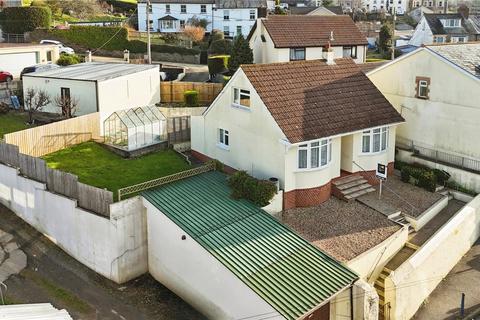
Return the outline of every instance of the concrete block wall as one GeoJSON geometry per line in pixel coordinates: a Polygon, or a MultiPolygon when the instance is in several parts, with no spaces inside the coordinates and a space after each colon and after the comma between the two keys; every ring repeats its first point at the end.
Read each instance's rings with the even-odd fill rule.
{"type": "Polygon", "coordinates": [[[0,202],[16,213],[20,217],[40,232],[46,235],[67,253],[96,272],[118,283],[122,283],[148,272],[147,250],[146,211],[139,196],[112,204],[110,210],[111,214],[109,219],[77,207],[75,200],[47,191],[45,184],[34,181],[18,175],[17,169],[0,164],[0,202]]]}

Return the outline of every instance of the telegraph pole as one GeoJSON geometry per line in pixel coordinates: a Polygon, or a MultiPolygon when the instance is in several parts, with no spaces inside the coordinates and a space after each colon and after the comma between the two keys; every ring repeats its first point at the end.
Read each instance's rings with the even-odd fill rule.
{"type": "Polygon", "coordinates": [[[396,5],[395,3],[392,9],[393,21],[393,27],[391,45],[391,60],[394,60],[395,58],[395,34],[396,16],[396,5]]]}
{"type": "Polygon", "coordinates": [[[152,63],[151,54],[151,43],[150,24],[150,16],[151,0],[147,0],[146,3],[146,14],[147,24],[146,22],[147,28],[147,48],[148,64],[150,64],[152,63]]]}

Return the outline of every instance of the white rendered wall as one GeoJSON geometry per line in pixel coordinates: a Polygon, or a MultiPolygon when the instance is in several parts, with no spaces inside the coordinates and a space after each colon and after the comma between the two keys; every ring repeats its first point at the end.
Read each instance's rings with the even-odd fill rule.
{"type": "Polygon", "coordinates": [[[75,115],[79,116],[97,112],[96,86],[95,82],[91,81],[68,80],[60,79],[55,79],[36,77],[31,77],[26,74],[23,78],[23,87],[24,97],[26,97],[27,90],[31,88],[35,89],[36,91],[41,90],[45,90],[51,99],[51,103],[46,106],[42,111],[54,113],[61,113],[61,109],[56,106],[54,101],[55,97],[60,96],[62,87],[70,89],[70,95],[72,99],[74,98],[78,100],[77,111],[75,115]]]}
{"type": "Polygon", "coordinates": [[[457,213],[445,224],[418,250],[398,268],[387,277],[386,282],[392,285],[389,300],[391,304],[392,319],[410,319],[430,294],[477,240],[480,234],[480,196],[477,196],[457,213]]]}
{"type": "Polygon", "coordinates": [[[55,45],[35,45],[27,44],[24,46],[18,46],[14,45],[10,47],[4,47],[0,48],[0,70],[10,72],[15,77],[19,77],[23,68],[37,64],[56,63],[59,58],[59,47],[55,45]],[[51,51],[51,59],[49,62],[47,55],[47,51],[51,51]]]}
{"type": "Polygon", "coordinates": [[[285,319],[283,317],[199,244],[149,202],[144,199],[144,205],[147,209],[147,214],[149,242],[148,260],[150,273],[153,277],[175,293],[192,306],[210,319],[247,319],[258,320],[267,318],[272,319],[285,319]],[[186,235],[186,240],[181,239],[182,235],[186,235]]]}
{"type": "Polygon", "coordinates": [[[148,272],[147,256],[146,213],[139,196],[134,198],[112,204],[110,208],[111,213],[110,219],[96,215],[83,209],[76,207],[76,201],[47,191],[45,184],[40,183],[17,175],[17,169],[0,164],[0,202],[40,232],[44,234],[57,245],[80,262],[96,272],[118,283],[122,283],[148,272]]]}
{"type": "Polygon", "coordinates": [[[480,125],[480,80],[438,57],[426,49],[419,49],[414,53],[396,62],[368,73],[370,79],[404,118],[407,122],[398,126],[397,132],[398,136],[438,150],[466,156],[476,159],[480,159],[480,144],[477,139],[480,125]],[[415,78],[417,77],[430,77],[429,100],[415,98],[415,78]]]}
{"type": "Polygon", "coordinates": [[[426,17],[422,17],[415,29],[413,34],[408,44],[411,45],[417,46],[428,45],[433,43],[433,34],[425,18],[426,17]]]}

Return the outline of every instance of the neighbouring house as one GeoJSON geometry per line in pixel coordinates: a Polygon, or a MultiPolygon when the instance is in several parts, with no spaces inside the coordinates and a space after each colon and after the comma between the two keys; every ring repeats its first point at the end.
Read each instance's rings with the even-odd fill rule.
{"type": "Polygon", "coordinates": [[[277,178],[284,193],[284,208],[311,206],[327,201],[332,192],[331,181],[345,174],[373,172],[379,163],[386,165],[391,172],[393,168],[396,126],[404,121],[400,115],[350,58],[334,59],[331,51],[326,55],[327,60],[294,61],[286,63],[243,65],[233,76],[223,90],[201,117],[192,117],[192,154],[201,159],[217,159],[228,167],[238,170],[245,170],[257,178],[277,178]]]}
{"type": "Polygon", "coordinates": [[[21,7],[22,5],[22,0],[0,0],[0,11],[2,8],[13,7],[21,7]]]}
{"type": "Polygon", "coordinates": [[[55,63],[58,59],[60,55],[59,52],[59,47],[55,45],[28,44],[0,43],[0,70],[10,72],[15,77],[19,77],[22,70],[26,67],[38,64],[55,63]]]}
{"type": "Polygon", "coordinates": [[[320,6],[316,7],[310,6],[305,6],[303,7],[293,7],[289,9],[291,15],[341,15],[343,14],[343,10],[341,6],[320,6]]]}
{"type": "Polygon", "coordinates": [[[480,40],[480,25],[477,25],[475,20],[470,18],[468,12],[468,7],[466,13],[436,14],[424,14],[420,20],[408,44],[416,46],[429,45],[435,43],[451,43],[475,41],[480,40]]]}
{"type": "Polygon", "coordinates": [[[247,39],[254,54],[254,63],[266,63],[285,62],[297,60],[303,60],[322,59],[326,47],[331,46],[337,58],[348,57],[359,63],[365,62],[368,42],[366,38],[356,26],[352,19],[347,15],[335,15],[325,16],[317,15],[297,16],[292,15],[288,16],[271,16],[265,19],[258,19],[247,39]]]}
{"type": "Polygon", "coordinates": [[[374,12],[374,13],[383,11],[393,13],[393,10],[395,10],[396,14],[402,15],[407,12],[408,4],[409,0],[366,0],[361,2],[361,8],[367,12],[374,12]]]}
{"type": "Polygon", "coordinates": [[[103,123],[113,112],[133,108],[152,105],[160,102],[160,78],[158,65],[145,65],[114,63],[94,63],[82,63],[56,69],[27,74],[23,75],[23,88],[25,96],[28,89],[44,90],[50,95],[52,102],[44,108],[44,112],[61,113],[61,109],[55,105],[55,97],[67,98],[78,101],[76,116],[97,112],[100,112],[100,123],[103,131],[103,123]]]}
{"type": "MultiPolygon", "coordinates": [[[[413,0],[412,3],[412,8],[424,7],[436,13],[442,13],[446,11],[447,10],[448,2],[447,0],[413,0]]],[[[426,13],[428,12],[423,12],[426,13]]]]}
{"type": "Polygon", "coordinates": [[[417,23],[419,23],[424,14],[430,14],[434,13],[434,11],[424,6],[418,6],[408,12],[408,16],[409,16],[417,23]]]}
{"type": "Polygon", "coordinates": [[[361,319],[377,319],[367,314],[379,300],[371,287],[358,280],[358,275],[336,260],[302,238],[264,211],[246,200],[236,200],[231,197],[231,191],[227,183],[227,175],[216,170],[172,182],[142,194],[147,218],[149,251],[148,255],[149,271],[152,276],[210,319],[316,319],[320,320],[361,319]]]}
{"type": "MultiPolygon", "coordinates": [[[[426,157],[456,167],[475,172],[480,172],[480,145],[477,140],[480,124],[480,43],[471,43],[467,44],[455,44],[433,45],[420,48],[409,54],[403,56],[372,71],[367,74],[370,79],[407,121],[397,128],[397,143],[409,148],[413,146],[417,155],[426,157]],[[390,81],[394,77],[396,81],[390,81]]],[[[460,170],[455,180],[460,183],[480,192],[480,176],[474,177],[460,170]]]]}
{"type": "MultiPolygon", "coordinates": [[[[208,23],[205,31],[210,32],[214,29],[224,32],[226,37],[234,37],[239,34],[248,35],[257,18],[266,16],[267,5],[266,0],[250,0],[246,1],[224,0],[151,0],[150,21],[151,30],[164,33],[181,32],[190,19],[205,19],[208,23]]],[[[146,0],[140,0],[138,3],[139,31],[146,31],[146,0]]]]}

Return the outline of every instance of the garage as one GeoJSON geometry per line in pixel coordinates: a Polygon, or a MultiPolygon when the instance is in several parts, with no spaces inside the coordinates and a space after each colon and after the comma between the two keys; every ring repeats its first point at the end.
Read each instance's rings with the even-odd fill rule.
{"type": "Polygon", "coordinates": [[[59,57],[59,48],[55,45],[23,44],[0,43],[0,70],[9,72],[16,78],[18,78],[23,68],[34,65],[39,64],[53,63],[57,61],[59,57]]]}
{"type": "Polygon", "coordinates": [[[10,53],[0,54],[0,70],[4,70],[9,72],[15,77],[19,77],[20,73],[24,67],[34,65],[39,63],[38,53],[34,52],[28,52],[24,53],[10,53]]]}

